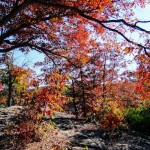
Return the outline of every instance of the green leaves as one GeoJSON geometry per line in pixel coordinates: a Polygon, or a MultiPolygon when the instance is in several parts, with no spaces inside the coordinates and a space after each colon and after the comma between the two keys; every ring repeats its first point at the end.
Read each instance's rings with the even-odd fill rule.
{"type": "Polygon", "coordinates": [[[136,107],[138,108],[134,107],[130,107],[126,110],[125,114],[126,114],[127,121],[128,119],[129,126],[136,130],[142,131],[146,133],[146,134],[150,134],[149,128],[150,124],[150,108],[148,107],[149,108],[142,106],[144,105],[139,105],[141,106],[136,107]]]}

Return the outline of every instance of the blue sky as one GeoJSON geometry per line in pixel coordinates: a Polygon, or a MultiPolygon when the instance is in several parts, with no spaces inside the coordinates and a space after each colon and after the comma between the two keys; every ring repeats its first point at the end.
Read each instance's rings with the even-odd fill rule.
{"type": "Polygon", "coordinates": [[[138,19],[143,20],[150,20],[150,4],[147,4],[145,8],[136,8],[135,12],[138,19]]]}
{"type": "MultiPolygon", "coordinates": [[[[22,66],[24,64],[22,63],[27,63],[27,66],[32,69],[36,71],[38,73],[40,73],[40,69],[36,68],[33,67],[35,62],[39,61],[43,61],[44,59],[44,55],[39,53],[40,52],[37,52],[33,50],[32,51],[25,55],[25,54],[19,51],[15,51],[14,54],[15,52],[15,64],[22,66]]],[[[150,20],[150,4],[148,5],[144,8],[136,8],[135,10],[135,14],[137,18],[137,19],[142,20],[150,20]]],[[[150,23],[146,23],[148,24],[137,24],[140,26],[150,31],[150,23]]],[[[138,35],[137,34],[133,34],[132,37],[137,41],[141,40],[140,41],[142,42],[142,39],[139,39],[138,35]]],[[[129,69],[134,70],[135,70],[135,65],[137,65],[133,63],[132,65],[128,66],[129,69]]],[[[133,56],[129,56],[129,59],[133,60],[133,56]]]]}
{"type": "MultiPolygon", "coordinates": [[[[135,16],[136,16],[138,20],[143,21],[147,21],[149,20],[150,22],[150,3],[148,6],[147,4],[145,8],[136,8],[135,11],[135,16]]],[[[132,61],[132,63],[128,65],[127,69],[134,70],[136,69],[136,63],[133,61],[132,60],[134,59],[134,55],[132,54],[128,54],[127,56],[128,60],[132,61]]],[[[139,34],[136,34],[136,33],[132,35],[132,38],[136,41],[141,43],[143,42],[143,38],[141,38],[140,39],[139,34]]],[[[150,23],[145,23],[147,24],[141,23],[139,23],[138,26],[139,26],[149,31],[150,31],[150,23]]]]}
{"type": "Polygon", "coordinates": [[[40,73],[40,69],[34,67],[34,63],[38,62],[39,61],[43,61],[44,59],[44,54],[42,54],[34,50],[31,50],[28,54],[24,54],[24,53],[17,50],[18,51],[14,51],[14,56],[15,64],[21,66],[23,66],[25,63],[27,66],[27,67],[32,69],[37,72],[38,75],[40,73]]]}

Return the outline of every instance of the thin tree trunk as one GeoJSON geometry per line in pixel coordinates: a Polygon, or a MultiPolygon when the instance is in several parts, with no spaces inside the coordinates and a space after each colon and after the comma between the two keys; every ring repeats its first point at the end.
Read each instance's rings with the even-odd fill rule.
{"type": "Polygon", "coordinates": [[[76,119],[78,119],[78,113],[76,104],[75,95],[74,82],[73,83],[73,102],[75,113],[76,119]]]}
{"type": "Polygon", "coordinates": [[[83,105],[84,118],[86,118],[87,111],[86,110],[86,101],[85,96],[84,85],[82,88],[82,93],[83,105]]]}
{"type": "Polygon", "coordinates": [[[8,86],[8,92],[7,105],[9,108],[12,104],[12,83],[10,82],[8,86]]]}
{"type": "Polygon", "coordinates": [[[83,115],[85,119],[86,117],[87,111],[86,108],[86,104],[85,93],[84,84],[83,86],[84,82],[82,81],[84,81],[83,77],[83,73],[80,67],[81,82],[82,84],[82,97],[83,105],[82,103],[83,115]]]}

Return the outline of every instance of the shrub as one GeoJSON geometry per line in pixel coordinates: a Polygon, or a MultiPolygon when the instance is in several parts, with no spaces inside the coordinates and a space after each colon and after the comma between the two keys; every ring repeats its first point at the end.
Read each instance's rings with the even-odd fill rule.
{"type": "Polygon", "coordinates": [[[136,108],[135,107],[131,107],[127,109],[126,110],[126,118],[129,125],[129,127],[130,127],[136,130],[141,131],[145,133],[150,134],[149,128],[150,126],[150,107],[148,108],[145,107],[141,105],[140,106],[136,108]]]}

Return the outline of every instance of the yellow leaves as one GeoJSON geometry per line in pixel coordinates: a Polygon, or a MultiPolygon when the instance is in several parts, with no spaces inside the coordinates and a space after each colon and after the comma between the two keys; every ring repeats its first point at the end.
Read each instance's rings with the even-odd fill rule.
{"type": "Polygon", "coordinates": [[[49,35],[54,38],[55,36],[56,38],[56,34],[53,32],[49,35]]]}
{"type": "Polygon", "coordinates": [[[125,53],[129,53],[133,51],[134,49],[134,47],[126,47],[124,50],[125,53]]]}
{"type": "Polygon", "coordinates": [[[42,114],[38,114],[37,116],[37,120],[40,120],[41,119],[43,115],[42,114]]]}
{"type": "Polygon", "coordinates": [[[15,66],[12,68],[12,72],[11,73],[14,78],[14,83],[12,83],[16,86],[15,87],[19,93],[25,89],[26,89],[29,84],[29,80],[31,77],[31,72],[32,74],[31,70],[22,68],[20,67],[15,66]]]}
{"type": "Polygon", "coordinates": [[[86,57],[85,56],[82,60],[82,63],[85,64],[90,60],[86,57]]]}
{"type": "Polygon", "coordinates": [[[83,2],[88,4],[86,5],[91,5],[91,7],[96,8],[97,8],[101,11],[99,12],[102,12],[106,6],[107,5],[111,3],[111,0],[105,0],[101,1],[97,0],[92,0],[91,1],[83,2]]]}
{"type": "MultiPolygon", "coordinates": [[[[132,46],[124,48],[123,52],[124,50],[124,53],[128,54],[126,53],[131,53],[134,49],[134,47],[130,47],[132,46]]],[[[122,48],[120,46],[117,42],[116,44],[115,42],[114,47],[117,53],[120,53],[122,48]]]]}
{"type": "Polygon", "coordinates": [[[56,22],[60,21],[59,20],[59,18],[57,17],[53,18],[52,17],[51,21],[56,22]]]}
{"type": "Polygon", "coordinates": [[[87,62],[91,59],[90,58],[87,54],[87,53],[82,52],[84,51],[78,51],[80,52],[76,52],[76,54],[75,54],[78,61],[79,63],[80,61],[80,65],[85,65],[87,63],[89,63],[87,62]]]}
{"type": "Polygon", "coordinates": [[[111,110],[119,119],[119,120],[123,120],[124,119],[124,115],[123,108],[124,107],[120,106],[120,102],[118,101],[111,101],[108,103],[111,110]]]}

